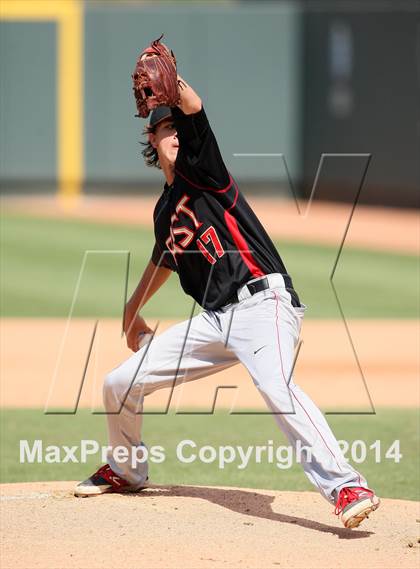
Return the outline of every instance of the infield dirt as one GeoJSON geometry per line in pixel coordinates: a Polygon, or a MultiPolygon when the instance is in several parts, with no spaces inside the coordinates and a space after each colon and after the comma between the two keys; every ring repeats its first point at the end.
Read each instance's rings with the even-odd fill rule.
{"type": "Polygon", "coordinates": [[[2,569],[62,568],[107,569],[123,567],[171,569],[231,568],[254,569],[282,567],[305,568],[414,568],[419,566],[419,511],[417,502],[384,499],[379,509],[356,530],[346,530],[332,513],[333,507],[317,494],[233,488],[186,486],[157,486],[135,495],[109,495],[78,500],[72,496],[73,482],[50,482],[46,483],[6,484],[1,486],[2,544],[2,569]]]}
{"type": "MultiPolygon", "coordinates": [[[[342,322],[333,320],[309,320],[304,322],[301,337],[303,341],[295,367],[295,381],[322,407],[333,411],[337,408],[371,410],[371,400],[374,406],[412,407],[418,404],[420,386],[418,381],[419,359],[419,327],[417,321],[403,320],[349,320],[348,324],[363,374],[361,374],[342,322]]],[[[2,319],[0,336],[2,385],[0,403],[4,407],[33,407],[44,408],[48,399],[51,407],[73,407],[83,377],[87,354],[95,322],[91,319],[73,319],[67,331],[65,319],[17,319],[2,319]],[[25,358],[22,357],[22,341],[25,346],[25,358]]],[[[217,406],[227,408],[266,408],[243,365],[237,365],[226,371],[177,387],[171,400],[171,409],[212,406],[217,387],[230,386],[239,389],[225,389],[218,393],[217,406]]],[[[103,319],[97,328],[94,345],[87,369],[80,401],[80,407],[102,407],[102,383],[106,374],[132,354],[121,337],[121,322],[117,319],[103,319]]],[[[170,389],[164,389],[148,396],[146,403],[148,407],[167,405],[170,389]]],[[[157,334],[161,333],[174,322],[160,322],[157,334]]],[[[153,327],[156,322],[151,319],[148,323],[153,327]]]]}

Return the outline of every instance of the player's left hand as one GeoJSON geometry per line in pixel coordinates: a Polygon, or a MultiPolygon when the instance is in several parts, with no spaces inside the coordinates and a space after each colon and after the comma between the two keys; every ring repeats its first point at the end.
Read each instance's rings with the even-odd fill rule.
{"type": "Polygon", "coordinates": [[[177,79],[177,73],[176,60],[174,54],[165,44],[161,43],[162,36],[151,43],[149,47],[144,50],[138,58],[134,72],[132,76],[134,93],[139,117],[146,118],[152,110],[160,106],[165,106],[174,107],[179,103],[180,99],[179,89],[177,79]]]}

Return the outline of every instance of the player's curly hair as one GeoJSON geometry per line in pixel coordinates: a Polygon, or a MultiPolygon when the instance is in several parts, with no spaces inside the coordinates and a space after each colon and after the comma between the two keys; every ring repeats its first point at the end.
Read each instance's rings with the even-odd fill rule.
{"type": "MultiPolygon", "coordinates": [[[[151,144],[147,138],[145,142],[139,142],[144,147],[141,153],[143,155],[145,162],[147,166],[155,167],[161,170],[161,168],[157,151],[151,144]]],[[[143,135],[147,136],[149,134],[156,132],[156,126],[154,127],[147,125],[143,131],[143,135]]]]}

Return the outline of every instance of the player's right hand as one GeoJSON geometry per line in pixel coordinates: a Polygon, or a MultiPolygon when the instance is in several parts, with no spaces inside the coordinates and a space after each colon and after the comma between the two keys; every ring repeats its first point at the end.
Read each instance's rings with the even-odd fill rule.
{"type": "Polygon", "coordinates": [[[135,352],[139,351],[139,344],[144,334],[153,334],[153,330],[151,330],[142,317],[138,315],[127,319],[124,325],[124,331],[126,335],[126,340],[128,348],[135,352]]]}

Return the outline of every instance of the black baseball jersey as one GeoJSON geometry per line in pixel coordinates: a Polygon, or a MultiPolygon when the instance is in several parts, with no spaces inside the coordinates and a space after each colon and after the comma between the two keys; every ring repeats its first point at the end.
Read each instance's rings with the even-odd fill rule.
{"type": "Polygon", "coordinates": [[[157,203],[154,212],[154,228],[156,241],[151,260],[155,265],[167,267],[178,273],[182,289],[206,309],[214,310],[228,303],[240,287],[250,280],[271,273],[286,273],[286,269],[274,245],[225,166],[214,135],[208,122],[204,109],[194,115],[186,115],[178,108],[173,108],[172,113],[179,143],[179,147],[175,165],[175,178],[171,185],[166,184],[163,193],[157,203]]]}

